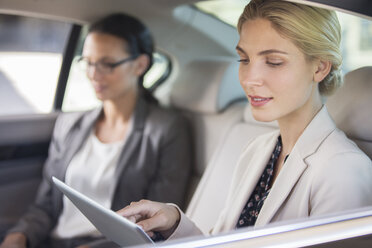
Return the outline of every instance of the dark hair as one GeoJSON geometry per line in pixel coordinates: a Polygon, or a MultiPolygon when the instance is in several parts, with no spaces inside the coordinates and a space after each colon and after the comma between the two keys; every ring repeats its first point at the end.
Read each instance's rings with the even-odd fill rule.
{"type": "Polygon", "coordinates": [[[150,31],[141,21],[136,18],[132,16],[121,13],[116,13],[107,16],[93,23],[89,28],[88,33],[96,32],[105,34],[109,34],[122,39],[126,41],[127,43],[126,49],[129,54],[133,56],[137,56],[143,54],[147,55],[149,59],[149,65],[145,72],[140,76],[138,84],[140,89],[144,95],[145,99],[154,102],[158,102],[152,95],[150,91],[143,87],[143,82],[144,76],[151,67],[153,63],[153,58],[154,44],[152,36],[150,31]]]}

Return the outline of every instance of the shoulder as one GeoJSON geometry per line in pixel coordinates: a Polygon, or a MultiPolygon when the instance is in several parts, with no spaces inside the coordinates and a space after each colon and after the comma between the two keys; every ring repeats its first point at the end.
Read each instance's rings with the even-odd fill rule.
{"type": "Polygon", "coordinates": [[[187,121],[185,117],[175,110],[164,107],[154,104],[149,104],[148,110],[149,110],[145,125],[148,129],[155,130],[169,130],[169,128],[178,128],[176,129],[184,128],[186,127],[188,122],[187,121]]]}
{"type": "Polygon", "coordinates": [[[61,112],[58,116],[56,122],[56,126],[58,125],[62,127],[67,127],[71,126],[87,112],[61,112]]]}
{"type": "Polygon", "coordinates": [[[347,189],[351,192],[359,191],[363,189],[372,189],[372,163],[369,157],[363,152],[359,148],[352,140],[348,139],[344,133],[340,129],[335,129],[323,142],[316,153],[305,160],[307,162],[315,183],[314,186],[318,185],[322,187],[329,184],[329,187],[337,187],[340,189],[347,189]]]}
{"type": "Polygon", "coordinates": [[[372,163],[368,156],[361,151],[354,142],[347,138],[345,134],[340,129],[334,129],[323,141],[315,153],[304,159],[308,167],[302,180],[309,186],[311,209],[311,215],[316,214],[322,214],[367,206],[372,205],[372,163]]]}
{"type": "Polygon", "coordinates": [[[87,111],[71,112],[64,112],[59,114],[56,120],[55,126],[54,129],[54,136],[57,137],[64,137],[70,132],[85,119],[90,118],[90,116],[95,115],[101,110],[99,109],[95,109],[87,111]]]}
{"type": "Polygon", "coordinates": [[[314,155],[309,161],[313,161],[321,165],[318,169],[336,166],[336,168],[349,167],[353,168],[356,167],[363,167],[372,168],[372,163],[368,156],[351,140],[339,129],[335,129],[322,143],[319,147],[317,151],[314,155]]]}

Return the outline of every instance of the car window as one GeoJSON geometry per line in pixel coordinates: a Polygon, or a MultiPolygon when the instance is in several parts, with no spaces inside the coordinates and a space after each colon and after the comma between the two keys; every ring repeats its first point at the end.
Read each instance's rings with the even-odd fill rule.
{"type": "Polygon", "coordinates": [[[0,14],[0,116],[7,115],[37,113],[47,113],[52,111],[53,107],[54,97],[63,55],[64,48],[68,38],[72,25],[64,22],[13,15],[0,14]]]}
{"type": "MultiPolygon", "coordinates": [[[[359,17],[341,12],[336,12],[342,27],[342,40],[341,44],[343,53],[343,64],[342,69],[344,74],[359,67],[368,66],[372,65],[372,21],[359,17]]],[[[220,1],[212,0],[214,1],[201,1],[194,4],[193,6],[202,12],[212,16],[232,26],[236,27],[238,19],[244,7],[247,3],[247,0],[242,0],[220,1]]]]}
{"type": "MultiPolygon", "coordinates": [[[[99,106],[101,103],[96,97],[93,89],[90,84],[90,82],[86,75],[86,73],[77,62],[81,55],[84,41],[87,34],[87,27],[84,27],[81,35],[75,57],[72,64],[64,98],[62,107],[62,111],[66,112],[75,111],[81,111],[93,108],[99,106]]],[[[154,90],[159,85],[167,78],[170,72],[170,60],[166,55],[160,52],[154,52],[154,64],[144,77],[144,86],[150,90],[154,90]]]]}

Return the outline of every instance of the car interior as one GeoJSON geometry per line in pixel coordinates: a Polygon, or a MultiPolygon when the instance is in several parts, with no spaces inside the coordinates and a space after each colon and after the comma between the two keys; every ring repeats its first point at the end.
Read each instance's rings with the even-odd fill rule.
{"type": "MultiPolygon", "coordinates": [[[[121,12],[128,13],[141,19],[152,31],[156,43],[155,66],[144,81],[163,106],[174,109],[186,117],[191,126],[193,145],[193,167],[186,200],[188,206],[183,209],[202,231],[207,232],[212,229],[227,197],[228,188],[220,186],[220,182],[229,183],[241,152],[252,138],[278,128],[275,122],[265,123],[254,120],[251,114],[250,106],[239,83],[237,57],[235,48],[238,38],[236,27],[224,21],[214,12],[208,12],[213,4],[226,3],[237,7],[237,14],[248,1],[210,0],[206,1],[188,0],[61,0],[2,0],[0,6],[0,31],[3,41],[0,41],[0,200],[0,240],[32,203],[41,178],[43,164],[46,158],[55,120],[60,113],[85,110],[99,105],[87,80],[77,68],[75,59],[80,55],[88,24],[100,17],[110,13],[121,12]],[[18,27],[18,31],[10,30],[18,27]]],[[[342,0],[297,0],[293,1],[336,10],[343,14],[360,18],[360,26],[347,29],[344,52],[348,57],[345,67],[344,86],[327,100],[327,108],[338,127],[372,159],[372,120],[370,113],[372,98],[372,2],[363,0],[352,1],[342,0]],[[356,29],[361,39],[356,43],[356,29]],[[361,47],[356,53],[354,46],[361,47]]],[[[372,207],[312,220],[299,220],[271,225],[266,228],[255,229],[249,228],[210,237],[192,237],[158,245],[166,247],[248,247],[265,247],[370,247],[372,243],[372,207]]]]}

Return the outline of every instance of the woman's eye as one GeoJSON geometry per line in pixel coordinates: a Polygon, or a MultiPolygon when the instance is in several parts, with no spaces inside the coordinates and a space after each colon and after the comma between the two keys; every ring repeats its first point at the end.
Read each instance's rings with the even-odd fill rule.
{"type": "Polygon", "coordinates": [[[102,67],[108,68],[112,68],[114,63],[106,62],[102,62],[100,63],[102,67]]]}
{"type": "Polygon", "coordinates": [[[239,59],[238,61],[239,63],[248,64],[249,63],[249,59],[239,59]]]}
{"type": "Polygon", "coordinates": [[[277,67],[275,66],[279,66],[283,64],[283,62],[275,62],[267,61],[266,63],[270,66],[277,67]]]}

